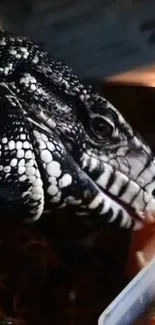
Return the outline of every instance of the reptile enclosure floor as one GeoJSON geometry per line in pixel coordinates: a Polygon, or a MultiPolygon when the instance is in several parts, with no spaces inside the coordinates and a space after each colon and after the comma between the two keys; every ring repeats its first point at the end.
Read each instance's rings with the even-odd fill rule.
{"type": "MultiPolygon", "coordinates": [[[[128,257],[128,249],[130,246],[130,236],[128,232],[116,229],[112,226],[107,226],[97,234],[94,246],[92,247],[79,246],[73,238],[79,238],[82,233],[82,225],[74,223],[71,216],[56,217],[51,226],[49,220],[45,220],[33,228],[25,228],[16,223],[12,220],[1,221],[0,232],[0,318],[5,318],[13,321],[13,324],[41,324],[82,325],[86,324],[95,325],[100,314],[104,309],[124,287],[128,282],[133,270],[129,266],[127,274],[126,269],[128,257]],[[58,222],[59,224],[59,241],[55,241],[58,234],[58,222]]],[[[96,87],[100,89],[109,100],[118,107],[131,122],[144,136],[151,144],[155,151],[154,123],[155,119],[155,92],[154,88],[118,85],[111,83],[100,84],[96,82],[96,87]]]]}

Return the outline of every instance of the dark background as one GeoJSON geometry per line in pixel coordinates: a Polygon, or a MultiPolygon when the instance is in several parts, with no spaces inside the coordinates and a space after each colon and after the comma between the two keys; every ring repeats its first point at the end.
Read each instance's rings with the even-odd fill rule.
{"type": "Polygon", "coordinates": [[[56,0],[0,0],[0,13],[2,26],[18,34],[31,37],[34,40],[38,41],[49,51],[55,56],[65,60],[70,65],[83,77],[103,77],[140,66],[154,62],[155,40],[155,1],[153,0],[56,0]]]}

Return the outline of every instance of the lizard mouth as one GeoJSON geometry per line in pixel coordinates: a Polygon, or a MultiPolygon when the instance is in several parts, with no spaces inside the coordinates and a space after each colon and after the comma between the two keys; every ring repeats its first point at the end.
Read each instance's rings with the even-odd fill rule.
{"type": "Polygon", "coordinates": [[[102,191],[110,198],[114,201],[125,210],[126,210],[126,212],[136,221],[140,221],[138,222],[144,223],[146,219],[146,215],[144,210],[144,212],[139,212],[133,207],[119,198],[117,197],[116,196],[105,189],[101,188],[102,191]]]}
{"type": "Polygon", "coordinates": [[[102,191],[114,201],[122,207],[130,216],[134,220],[139,222],[143,225],[145,223],[150,223],[155,222],[155,211],[150,210],[138,211],[133,207],[129,204],[125,202],[119,198],[117,197],[113,194],[102,188],[102,191]]]}

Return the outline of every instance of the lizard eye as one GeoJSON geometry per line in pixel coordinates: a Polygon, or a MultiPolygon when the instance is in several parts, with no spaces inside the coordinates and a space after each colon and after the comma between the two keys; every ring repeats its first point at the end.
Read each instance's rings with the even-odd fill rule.
{"type": "Polygon", "coordinates": [[[98,137],[100,138],[112,136],[114,128],[113,124],[111,123],[110,123],[109,119],[107,119],[101,116],[94,116],[91,120],[91,129],[94,134],[98,137]]]}

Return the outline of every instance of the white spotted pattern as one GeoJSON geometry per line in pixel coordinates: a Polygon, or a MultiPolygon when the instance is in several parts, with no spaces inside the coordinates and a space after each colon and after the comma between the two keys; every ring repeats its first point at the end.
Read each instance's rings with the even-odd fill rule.
{"type": "Polygon", "coordinates": [[[17,161],[18,163],[17,158],[13,158],[10,163],[10,166],[13,167],[17,166],[17,161]]]}
{"type": "Polygon", "coordinates": [[[61,174],[62,172],[60,163],[56,161],[53,161],[47,165],[47,173],[51,176],[58,178],[61,174]]]}
{"type": "Polygon", "coordinates": [[[27,150],[29,151],[26,151],[25,156],[26,159],[30,159],[34,156],[33,155],[31,150],[27,150]]]}
{"type": "Polygon", "coordinates": [[[5,166],[4,168],[4,172],[7,173],[9,173],[11,171],[11,167],[9,166],[5,166]]]}
{"type": "Polygon", "coordinates": [[[49,163],[52,161],[52,156],[49,150],[45,149],[46,150],[42,150],[41,153],[41,159],[44,161],[42,162],[49,163]]]}
{"type": "Polygon", "coordinates": [[[72,176],[70,174],[66,173],[67,174],[64,174],[62,178],[59,180],[59,188],[61,188],[69,186],[72,182],[72,176]]]}
{"type": "Polygon", "coordinates": [[[50,185],[47,190],[48,194],[51,194],[49,195],[54,196],[59,190],[57,186],[55,185],[50,185]]]}
{"type": "Polygon", "coordinates": [[[26,174],[27,176],[31,176],[35,175],[35,168],[33,167],[27,167],[26,170],[26,174]]]}
{"type": "Polygon", "coordinates": [[[16,149],[15,148],[15,141],[11,140],[10,140],[8,144],[9,151],[10,150],[16,149]]]}
{"type": "Polygon", "coordinates": [[[18,170],[18,174],[20,175],[24,173],[25,171],[25,167],[19,167],[18,170]]]}
{"type": "Polygon", "coordinates": [[[23,148],[25,149],[29,149],[30,147],[30,145],[28,141],[25,141],[23,144],[23,148]]]}
{"type": "Polygon", "coordinates": [[[2,143],[5,144],[8,142],[7,138],[5,137],[3,138],[2,139],[2,143]]]}
{"type": "Polygon", "coordinates": [[[47,142],[47,147],[52,153],[55,149],[55,147],[53,143],[48,141],[47,142]]]}
{"type": "Polygon", "coordinates": [[[24,150],[23,149],[19,149],[18,151],[17,149],[17,158],[23,158],[24,156],[24,150]]]}

